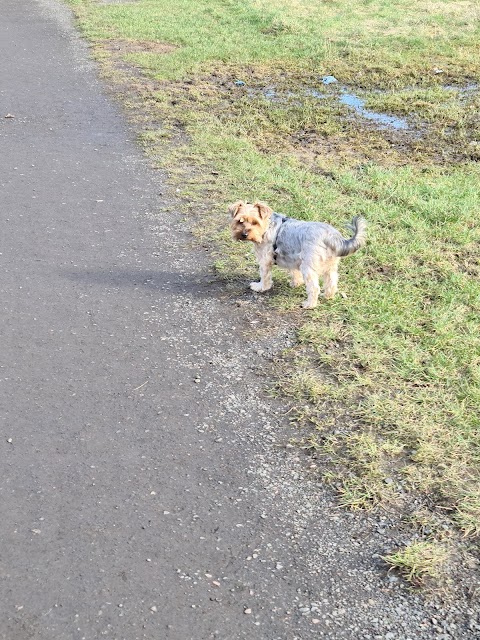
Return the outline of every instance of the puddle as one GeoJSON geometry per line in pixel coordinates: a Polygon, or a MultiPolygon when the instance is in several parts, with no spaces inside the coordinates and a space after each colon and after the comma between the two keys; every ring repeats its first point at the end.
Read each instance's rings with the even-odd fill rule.
{"type": "Polygon", "coordinates": [[[277,98],[277,93],[275,89],[273,88],[266,88],[263,92],[264,97],[268,100],[273,100],[277,98]]]}
{"type": "Polygon", "coordinates": [[[261,95],[267,100],[273,102],[280,102],[284,98],[289,98],[295,95],[291,92],[279,94],[277,90],[273,87],[265,87],[261,89],[247,88],[247,94],[252,97],[257,97],[255,96],[261,95]]]}
{"type": "MultiPolygon", "coordinates": [[[[410,128],[408,122],[403,118],[389,115],[368,110],[365,107],[365,101],[354,94],[347,92],[345,88],[340,87],[335,93],[329,92],[324,92],[311,88],[303,90],[304,95],[320,99],[324,99],[336,97],[340,103],[345,105],[353,110],[360,116],[368,120],[375,122],[381,128],[392,128],[396,130],[405,130],[410,128]]],[[[287,92],[289,93],[280,93],[273,87],[266,87],[259,90],[248,87],[247,94],[253,97],[260,94],[267,100],[273,102],[281,102],[282,98],[299,98],[299,93],[287,92]]],[[[323,84],[332,84],[335,82],[331,81],[323,84]]]]}
{"type": "Polygon", "coordinates": [[[446,85],[443,88],[446,90],[453,91],[457,91],[460,93],[465,95],[471,93],[475,92],[479,89],[479,85],[475,83],[471,83],[464,86],[446,85]]]}
{"type": "Polygon", "coordinates": [[[352,94],[342,91],[342,92],[339,98],[340,103],[344,104],[352,109],[364,118],[375,122],[381,126],[393,128],[397,130],[405,130],[410,127],[405,119],[371,111],[365,109],[365,102],[354,94],[352,94]]]}
{"type": "MultiPolygon", "coordinates": [[[[359,116],[367,120],[374,122],[380,129],[411,130],[411,126],[405,118],[386,114],[369,110],[365,107],[365,100],[350,92],[343,86],[339,85],[338,82],[334,76],[326,76],[322,79],[322,83],[327,86],[332,84],[332,87],[322,91],[318,89],[310,88],[303,90],[303,95],[319,99],[336,98],[339,102],[352,110],[359,116]]],[[[271,102],[281,102],[282,100],[296,98],[299,104],[301,100],[301,92],[279,92],[272,86],[259,89],[247,88],[247,94],[253,97],[261,95],[267,100],[271,102]]],[[[450,85],[442,87],[447,90],[454,90],[459,91],[462,95],[467,95],[478,90],[480,85],[472,83],[462,87],[450,85]]]]}
{"type": "MultiPolygon", "coordinates": [[[[353,109],[357,114],[366,119],[374,122],[381,127],[393,128],[397,130],[405,130],[409,128],[408,122],[403,118],[398,117],[376,112],[370,111],[365,108],[365,101],[354,94],[347,92],[344,88],[340,88],[338,96],[339,102],[353,109]]],[[[319,99],[325,99],[333,94],[326,94],[314,89],[308,89],[307,94],[319,99]]]]}

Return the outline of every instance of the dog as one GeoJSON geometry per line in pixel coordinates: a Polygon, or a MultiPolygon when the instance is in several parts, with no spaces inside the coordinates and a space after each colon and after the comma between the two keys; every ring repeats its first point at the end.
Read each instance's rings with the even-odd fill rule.
{"type": "Polygon", "coordinates": [[[228,211],[232,218],[231,223],[232,236],[235,240],[252,242],[259,265],[260,281],[250,283],[250,288],[256,292],[264,292],[272,288],[272,266],[275,264],[291,273],[291,286],[295,287],[306,284],[307,299],[303,304],[304,309],[312,309],[316,307],[320,290],[319,277],[323,278],[325,299],[333,298],[337,291],[338,275],[338,266],[341,258],[353,254],[365,244],[366,236],[366,220],[359,216],[353,218],[351,225],[353,236],[349,239],[344,238],[339,231],[327,223],[302,221],[276,213],[266,204],[262,202],[249,203],[241,200],[229,206],[228,211]]]}

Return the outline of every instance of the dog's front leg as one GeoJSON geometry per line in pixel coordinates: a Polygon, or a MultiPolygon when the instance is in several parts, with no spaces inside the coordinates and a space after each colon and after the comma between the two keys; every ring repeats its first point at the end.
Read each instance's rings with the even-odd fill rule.
{"type": "Polygon", "coordinates": [[[273,254],[269,254],[267,255],[262,253],[260,256],[257,256],[259,260],[260,278],[260,282],[254,282],[250,283],[250,287],[253,291],[258,292],[263,292],[271,289],[273,285],[272,274],[273,254]]]}

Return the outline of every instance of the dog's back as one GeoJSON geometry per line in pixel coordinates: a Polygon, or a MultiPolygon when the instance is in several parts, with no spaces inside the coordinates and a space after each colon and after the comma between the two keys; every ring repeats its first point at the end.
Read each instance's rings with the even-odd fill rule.
{"type": "Polygon", "coordinates": [[[350,225],[354,235],[347,240],[336,228],[326,223],[301,221],[291,218],[287,218],[278,230],[276,241],[276,249],[279,254],[290,256],[304,254],[307,247],[317,252],[324,250],[336,257],[345,257],[354,253],[364,245],[366,240],[366,222],[364,218],[358,216],[353,218],[350,225]]]}

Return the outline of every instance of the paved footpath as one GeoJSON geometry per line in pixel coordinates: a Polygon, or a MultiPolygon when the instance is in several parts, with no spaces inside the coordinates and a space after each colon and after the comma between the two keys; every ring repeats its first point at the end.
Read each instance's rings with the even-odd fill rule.
{"type": "Polygon", "coordinates": [[[332,508],[330,497],[303,468],[307,463],[279,446],[287,435],[278,409],[262,396],[263,381],[256,372],[267,354],[288,344],[288,334],[271,326],[254,342],[244,332],[266,322],[248,293],[241,310],[218,283],[210,282],[207,265],[175,212],[175,203],[164,199],[161,177],[147,166],[118,108],[101,87],[87,50],[72,28],[69,11],[53,0],[0,0],[0,341],[0,468],[0,637],[6,640],[98,640],[102,638],[164,640],[338,638],[431,637],[427,616],[419,599],[400,594],[393,604],[388,580],[372,559],[372,550],[352,535],[355,519],[332,508]]]}

